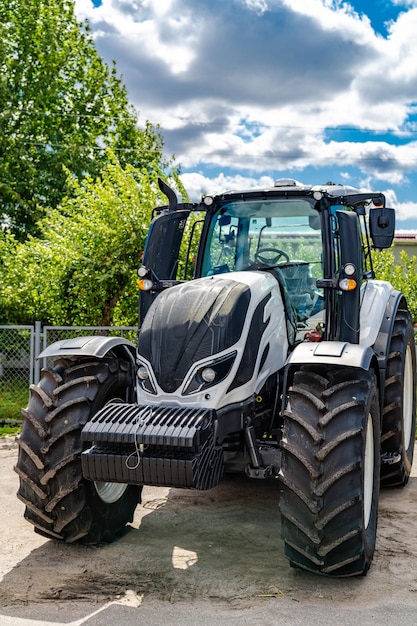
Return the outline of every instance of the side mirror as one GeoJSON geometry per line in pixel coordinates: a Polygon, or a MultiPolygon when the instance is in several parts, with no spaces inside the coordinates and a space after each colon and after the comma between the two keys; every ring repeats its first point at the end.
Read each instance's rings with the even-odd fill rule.
{"type": "Polygon", "coordinates": [[[384,208],[375,208],[370,210],[369,219],[370,232],[373,244],[376,249],[383,249],[388,248],[392,245],[395,229],[395,210],[391,208],[382,207],[384,208]]]}

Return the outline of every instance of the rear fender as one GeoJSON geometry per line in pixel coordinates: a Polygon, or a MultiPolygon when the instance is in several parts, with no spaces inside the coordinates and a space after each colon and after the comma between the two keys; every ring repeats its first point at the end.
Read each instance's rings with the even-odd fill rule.
{"type": "Polygon", "coordinates": [[[384,334],[394,319],[393,313],[398,307],[401,294],[393,288],[389,282],[377,280],[370,280],[363,284],[361,291],[360,334],[360,344],[368,346],[373,346],[380,338],[381,330],[384,334]]]}
{"type": "Polygon", "coordinates": [[[377,280],[369,280],[363,288],[360,321],[360,344],[364,346],[371,346],[376,357],[377,363],[378,384],[380,395],[380,405],[383,406],[384,402],[383,396],[385,383],[388,354],[392,336],[394,323],[399,309],[408,310],[406,299],[400,291],[394,289],[389,282],[377,280]]]}
{"type": "Polygon", "coordinates": [[[404,296],[401,292],[393,291],[387,303],[381,323],[378,327],[378,332],[373,347],[378,359],[379,366],[381,369],[385,369],[388,356],[388,352],[392,336],[394,323],[398,309],[409,310],[404,296]]]}
{"type": "Polygon", "coordinates": [[[393,290],[386,304],[384,315],[378,328],[378,333],[373,348],[377,358],[378,364],[379,385],[381,397],[380,398],[381,406],[383,406],[383,392],[385,383],[387,362],[393,333],[393,329],[398,309],[408,310],[407,302],[403,294],[399,291],[393,290]]]}

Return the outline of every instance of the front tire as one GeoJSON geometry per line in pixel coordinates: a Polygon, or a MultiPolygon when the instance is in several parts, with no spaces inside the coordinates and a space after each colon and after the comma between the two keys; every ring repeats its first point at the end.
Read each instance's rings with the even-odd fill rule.
{"type": "Polygon", "coordinates": [[[40,384],[31,386],[31,395],[28,407],[23,411],[24,421],[19,441],[19,455],[15,469],[21,479],[17,496],[25,505],[25,518],[34,525],[35,531],[47,537],[71,543],[77,542],[93,544],[111,541],[124,530],[127,523],[132,521],[135,508],[140,499],[141,487],[108,483],[94,483],[83,478],[81,467],[81,429],[108,401],[117,398],[126,400],[133,383],[130,364],[117,358],[109,357],[101,360],[83,359],[63,359],[56,362],[52,368],[42,370],[40,384]]]}
{"type": "Polygon", "coordinates": [[[416,357],[413,325],[409,312],[404,310],[398,310],[394,323],[393,331],[389,346],[384,391],[384,397],[382,417],[381,452],[381,486],[403,486],[407,484],[410,475],[414,452],[416,421],[416,357]]]}
{"type": "Polygon", "coordinates": [[[304,366],[294,376],[285,413],[282,444],[282,465],[280,475],[282,490],[280,505],[285,552],[292,566],[318,573],[334,576],[365,575],[371,564],[375,548],[379,490],[379,409],[374,375],[360,370],[304,366]]]}

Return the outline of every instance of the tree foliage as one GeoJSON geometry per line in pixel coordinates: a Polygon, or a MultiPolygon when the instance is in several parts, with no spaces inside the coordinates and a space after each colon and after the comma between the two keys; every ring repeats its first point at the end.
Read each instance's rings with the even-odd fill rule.
{"type": "Polygon", "coordinates": [[[68,185],[68,179],[96,178],[107,160],[107,147],[117,154],[121,166],[129,164],[139,169],[157,160],[162,161],[162,141],[157,129],[148,123],[143,130],[138,129],[136,112],[129,104],[126,89],[117,75],[115,67],[109,68],[98,55],[87,25],[81,26],[76,20],[72,0],[3,0],[0,5],[0,219],[22,241],[28,233],[36,234],[38,221],[46,209],[58,207],[65,195],[73,191],[68,185]]]}
{"type": "MultiPolygon", "coordinates": [[[[30,237],[24,242],[19,242],[10,235],[4,235],[0,242],[2,261],[0,268],[0,313],[8,323],[33,323],[36,319],[48,324],[67,325],[135,325],[137,321],[138,298],[137,273],[153,208],[166,202],[166,197],[161,197],[156,178],[164,174],[156,162],[150,170],[138,170],[130,166],[123,167],[114,159],[103,170],[100,178],[87,180],[82,185],[73,181],[73,197],[65,199],[58,209],[51,209],[39,225],[41,237],[30,237]]],[[[176,174],[171,172],[171,184],[181,187],[176,174]]]]}
{"type": "Polygon", "coordinates": [[[401,251],[398,259],[396,259],[392,248],[373,254],[373,261],[376,277],[381,280],[387,280],[397,289],[405,295],[414,322],[417,323],[417,256],[408,256],[404,250],[401,251]]]}

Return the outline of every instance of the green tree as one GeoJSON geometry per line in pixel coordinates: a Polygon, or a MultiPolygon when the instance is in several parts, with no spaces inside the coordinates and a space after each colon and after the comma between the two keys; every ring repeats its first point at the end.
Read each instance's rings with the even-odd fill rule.
{"type": "Polygon", "coordinates": [[[80,25],[76,19],[72,0],[2,0],[0,7],[0,220],[22,241],[28,233],[37,234],[37,222],[47,208],[56,208],[71,190],[68,186],[68,172],[77,180],[98,175],[107,160],[107,147],[116,152],[121,165],[129,164],[139,169],[157,161],[162,162],[162,140],[157,128],[147,122],[142,130],[138,128],[136,112],[129,104],[126,90],[116,72],[115,66],[109,68],[98,55],[87,25],[80,25]]]}
{"type": "MultiPolygon", "coordinates": [[[[115,159],[106,165],[100,178],[87,180],[81,185],[75,181],[72,197],[65,199],[58,209],[51,209],[46,217],[39,223],[40,237],[30,237],[24,242],[19,242],[11,236],[4,236],[0,241],[2,260],[0,267],[0,312],[8,323],[33,323],[36,319],[48,324],[89,325],[136,325],[138,306],[138,279],[137,272],[153,208],[167,202],[157,186],[157,177],[165,175],[156,162],[150,171],[136,169],[130,166],[123,168],[115,159]]],[[[175,172],[170,172],[171,184],[181,187],[175,172]]]]}
{"type": "Polygon", "coordinates": [[[414,322],[417,323],[417,260],[416,256],[408,256],[404,250],[401,252],[398,259],[396,259],[392,248],[387,250],[373,254],[373,263],[377,279],[388,281],[397,289],[405,295],[414,322]]]}

